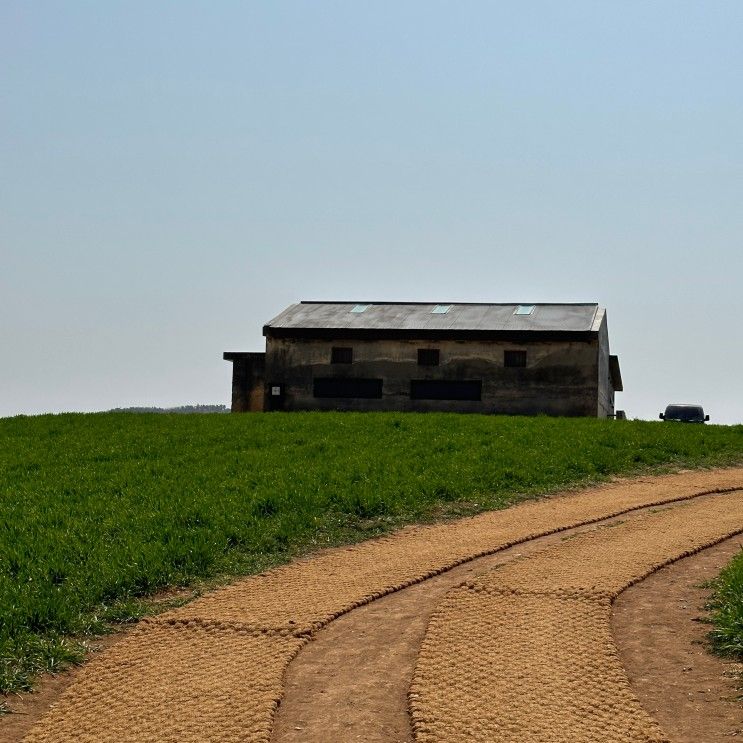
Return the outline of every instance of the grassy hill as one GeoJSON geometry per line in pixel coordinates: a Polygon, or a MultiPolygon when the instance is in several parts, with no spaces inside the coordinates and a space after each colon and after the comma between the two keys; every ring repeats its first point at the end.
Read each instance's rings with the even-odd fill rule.
{"type": "Polygon", "coordinates": [[[108,621],[127,621],[146,610],[140,599],[168,586],[257,571],[318,547],[363,539],[404,524],[501,508],[539,493],[650,470],[743,463],[743,426],[731,427],[576,419],[520,418],[429,414],[357,414],[185,415],[111,413],[0,419],[0,690],[28,689],[35,674],[80,657],[79,638],[104,630],[108,621]]]}

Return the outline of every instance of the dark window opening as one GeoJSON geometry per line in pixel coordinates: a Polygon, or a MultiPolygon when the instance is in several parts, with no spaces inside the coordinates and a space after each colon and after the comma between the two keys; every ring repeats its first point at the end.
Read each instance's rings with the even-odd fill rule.
{"type": "Polygon", "coordinates": [[[353,360],[353,349],[349,347],[332,347],[331,356],[331,363],[336,364],[351,364],[353,360]]]}
{"type": "Polygon", "coordinates": [[[506,350],[504,353],[504,367],[526,367],[527,353],[525,350],[506,350]]]}
{"type": "Polygon", "coordinates": [[[439,349],[418,349],[418,365],[425,366],[438,366],[440,356],[439,349]]]}
{"type": "Polygon", "coordinates": [[[411,380],[410,399],[423,400],[459,400],[480,401],[482,394],[482,380],[411,380]]]}
{"type": "Polygon", "coordinates": [[[313,393],[315,398],[349,398],[382,399],[383,379],[332,377],[330,378],[314,378],[313,393]]]}

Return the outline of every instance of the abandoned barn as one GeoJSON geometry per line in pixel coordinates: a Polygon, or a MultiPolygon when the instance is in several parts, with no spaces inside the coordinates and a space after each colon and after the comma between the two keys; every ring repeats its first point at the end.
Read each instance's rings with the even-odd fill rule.
{"type": "Polygon", "coordinates": [[[223,358],[233,363],[232,411],[319,410],[472,412],[498,414],[613,417],[616,392],[623,390],[618,358],[610,354],[606,312],[596,304],[513,304],[346,302],[303,302],[292,305],[264,326],[266,353],[226,352],[223,358]]]}

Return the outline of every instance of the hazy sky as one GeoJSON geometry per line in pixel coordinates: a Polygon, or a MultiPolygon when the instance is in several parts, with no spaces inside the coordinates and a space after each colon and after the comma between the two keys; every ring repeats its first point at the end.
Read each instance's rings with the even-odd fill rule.
{"type": "Polygon", "coordinates": [[[667,402],[701,402],[717,422],[743,422],[743,333],[743,3],[710,1],[392,2],[98,2],[3,1],[0,5],[0,415],[147,405],[229,402],[231,365],[221,360],[223,350],[262,350],[261,326],[291,302],[306,299],[469,301],[597,301],[607,308],[612,352],[619,354],[626,390],[616,401],[632,417],[655,417],[667,402]]]}

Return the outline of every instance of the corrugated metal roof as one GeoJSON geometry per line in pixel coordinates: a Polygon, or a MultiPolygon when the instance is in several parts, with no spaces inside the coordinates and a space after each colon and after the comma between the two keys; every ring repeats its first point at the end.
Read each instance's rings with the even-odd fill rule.
{"type": "Polygon", "coordinates": [[[302,329],[337,330],[455,331],[514,332],[534,331],[539,332],[597,332],[597,322],[604,313],[596,303],[565,304],[549,303],[480,304],[466,303],[315,302],[302,302],[290,306],[267,324],[265,329],[298,330],[302,329]],[[529,314],[515,314],[518,306],[533,305],[535,309],[529,314]],[[451,308],[445,313],[433,313],[434,307],[447,305],[451,308]],[[363,312],[351,312],[360,305],[369,305],[363,312]]]}

